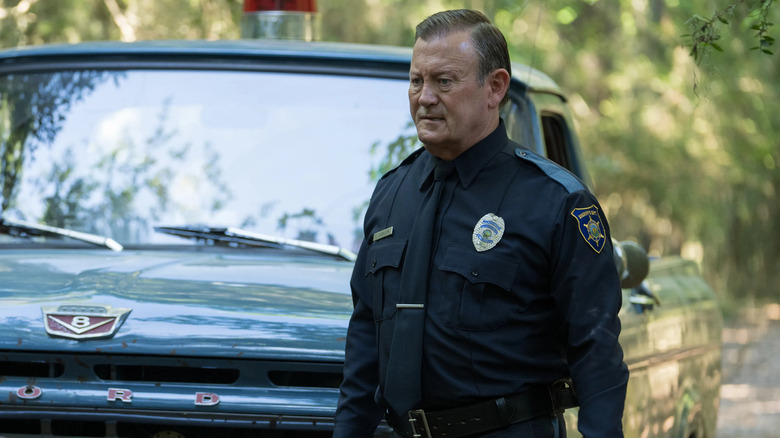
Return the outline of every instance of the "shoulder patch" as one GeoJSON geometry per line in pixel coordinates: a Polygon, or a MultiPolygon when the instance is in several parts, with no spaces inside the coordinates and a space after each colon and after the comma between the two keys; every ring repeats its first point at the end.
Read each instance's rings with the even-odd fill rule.
{"type": "Polygon", "coordinates": [[[515,148],[515,155],[522,160],[531,163],[552,179],[556,181],[570,193],[586,189],[586,186],[573,174],[556,163],[531,151],[519,148],[515,148]]]}
{"type": "Polygon", "coordinates": [[[606,234],[598,212],[598,208],[595,204],[588,207],[582,208],[575,208],[571,211],[571,215],[576,219],[580,233],[584,239],[593,250],[599,253],[603,250],[606,239],[606,234]]]}

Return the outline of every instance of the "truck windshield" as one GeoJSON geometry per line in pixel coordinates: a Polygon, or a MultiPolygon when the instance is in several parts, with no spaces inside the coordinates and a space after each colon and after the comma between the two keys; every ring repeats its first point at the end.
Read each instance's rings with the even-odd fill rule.
{"type": "Polygon", "coordinates": [[[0,75],[0,213],[4,217],[110,237],[123,244],[183,243],[178,237],[154,232],[154,225],[202,225],[234,227],[288,238],[340,246],[355,251],[360,243],[363,212],[379,172],[399,156],[419,146],[408,110],[406,81],[329,75],[217,71],[155,70],[104,71],[86,70],[0,75]]]}

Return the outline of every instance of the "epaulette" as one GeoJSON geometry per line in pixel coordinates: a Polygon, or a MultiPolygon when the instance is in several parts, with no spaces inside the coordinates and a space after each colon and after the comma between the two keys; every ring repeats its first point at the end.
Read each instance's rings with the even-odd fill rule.
{"type": "Polygon", "coordinates": [[[407,156],[399,165],[392,169],[386,172],[379,180],[383,179],[389,175],[393,174],[397,169],[405,165],[412,163],[416,159],[423,153],[425,149],[424,147],[420,147],[420,148],[416,150],[407,156]]]}
{"type": "Polygon", "coordinates": [[[523,161],[530,163],[536,167],[549,177],[558,183],[571,193],[586,189],[585,184],[577,177],[569,171],[547,158],[541,156],[532,151],[521,148],[515,148],[515,155],[523,161]]]}

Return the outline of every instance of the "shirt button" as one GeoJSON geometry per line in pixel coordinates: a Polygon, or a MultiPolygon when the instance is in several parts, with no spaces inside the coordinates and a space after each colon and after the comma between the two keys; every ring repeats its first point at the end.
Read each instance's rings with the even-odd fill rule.
{"type": "Polygon", "coordinates": [[[377,265],[377,261],[375,260],[373,260],[372,263],[372,267],[375,267],[377,265]]]}
{"type": "Polygon", "coordinates": [[[477,277],[479,276],[479,273],[478,268],[474,268],[471,273],[472,276],[477,277]]]}

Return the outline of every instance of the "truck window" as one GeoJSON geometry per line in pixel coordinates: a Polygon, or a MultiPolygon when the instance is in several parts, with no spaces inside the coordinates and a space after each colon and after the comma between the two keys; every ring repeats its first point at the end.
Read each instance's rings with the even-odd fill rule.
{"type": "Polygon", "coordinates": [[[544,111],[541,115],[542,129],[547,157],[569,170],[573,170],[566,145],[567,133],[565,120],[558,114],[544,111]]]}

